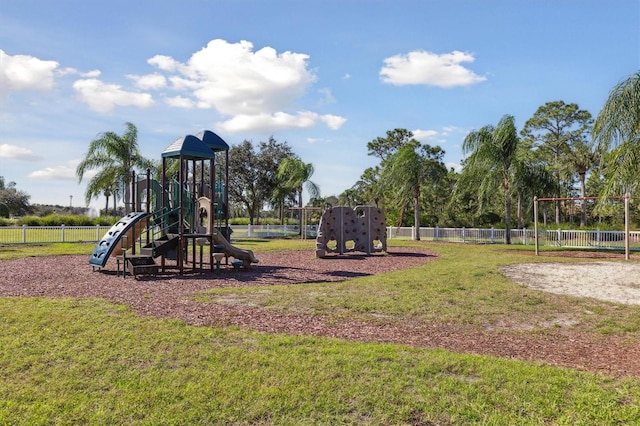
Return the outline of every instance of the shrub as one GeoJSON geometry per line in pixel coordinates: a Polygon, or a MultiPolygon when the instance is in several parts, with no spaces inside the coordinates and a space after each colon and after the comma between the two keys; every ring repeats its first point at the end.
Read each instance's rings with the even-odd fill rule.
{"type": "Polygon", "coordinates": [[[33,226],[43,226],[40,218],[36,216],[24,216],[19,219],[18,220],[16,224],[22,226],[22,225],[33,226]]]}
{"type": "Polygon", "coordinates": [[[43,217],[31,216],[26,216],[21,218],[17,221],[17,225],[38,226],[60,226],[64,224],[66,226],[93,226],[98,224],[107,226],[111,225],[117,221],[117,219],[111,217],[101,218],[93,218],[83,215],[65,215],[51,214],[43,217]]]}
{"type": "Polygon", "coordinates": [[[6,218],[0,217],[0,226],[11,226],[15,225],[15,220],[6,218]]]}
{"type": "Polygon", "coordinates": [[[110,226],[116,223],[119,219],[118,217],[112,216],[102,216],[94,218],[93,219],[93,224],[95,225],[106,226],[110,226]]]}

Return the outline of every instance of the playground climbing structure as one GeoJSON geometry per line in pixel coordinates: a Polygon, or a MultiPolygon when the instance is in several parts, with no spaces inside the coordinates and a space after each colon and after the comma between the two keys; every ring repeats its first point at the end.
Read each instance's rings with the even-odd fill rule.
{"type": "Polygon", "coordinates": [[[155,271],[155,259],[160,257],[162,270],[166,268],[165,259],[175,260],[181,275],[190,258],[195,270],[197,263],[197,247],[200,251],[199,264],[202,269],[202,248],[207,243],[210,247],[208,264],[212,270],[214,265],[219,266],[219,260],[214,263],[214,253],[218,248],[225,256],[237,258],[245,267],[258,261],[250,251],[240,249],[229,244],[228,209],[228,145],[216,134],[207,130],[195,136],[189,135],[177,139],[162,152],[162,175],[159,181],[152,178],[149,169],[146,176],[139,179],[133,173],[131,188],[133,198],[131,206],[134,211],[128,214],[113,225],[96,247],[89,260],[91,266],[103,269],[110,255],[117,256],[118,268],[123,261],[125,271],[128,264],[133,270],[155,271]],[[171,161],[178,161],[178,171],[169,177],[171,161]],[[223,155],[225,159],[217,164],[215,159],[223,155]]]}
{"type": "Polygon", "coordinates": [[[354,209],[350,207],[340,206],[326,209],[321,216],[316,241],[316,257],[323,258],[328,253],[337,253],[341,255],[347,252],[357,251],[369,254],[386,251],[387,247],[386,236],[386,221],[384,210],[373,206],[359,206],[354,209]]]}

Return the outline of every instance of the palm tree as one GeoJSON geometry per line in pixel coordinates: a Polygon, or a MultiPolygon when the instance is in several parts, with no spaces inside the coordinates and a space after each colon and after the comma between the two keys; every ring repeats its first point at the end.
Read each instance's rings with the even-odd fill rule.
{"type": "Polygon", "coordinates": [[[337,198],[337,205],[344,206],[355,207],[358,205],[359,195],[358,190],[353,188],[349,188],[343,191],[337,198]]]}
{"type": "MultiPolygon", "coordinates": [[[[85,202],[88,206],[92,198],[100,196],[101,194],[105,196],[106,201],[105,212],[108,216],[109,198],[113,195],[115,201],[116,198],[116,189],[118,186],[118,180],[114,173],[115,169],[111,168],[106,168],[97,173],[88,183],[85,193],[85,202]]],[[[114,216],[115,214],[115,206],[114,208],[114,216]]]]}
{"type": "Polygon", "coordinates": [[[604,166],[605,184],[601,196],[606,197],[623,193],[632,193],[638,186],[638,176],[640,176],[640,70],[614,87],[595,121],[592,134],[605,161],[604,166]],[[608,153],[610,148],[614,149],[608,153]]]}
{"type": "Polygon", "coordinates": [[[121,136],[111,131],[102,133],[90,143],[88,151],[84,158],[77,167],[76,174],[81,182],[87,170],[99,169],[98,173],[91,181],[85,195],[87,202],[107,188],[113,190],[112,186],[116,181],[118,186],[123,187],[124,193],[125,211],[130,213],[131,203],[130,185],[132,171],[153,168],[153,162],[142,157],[139,151],[137,140],[137,128],[130,122],[125,123],[127,131],[121,136]]]}
{"type": "Polygon", "coordinates": [[[397,151],[384,160],[381,175],[381,180],[388,191],[392,193],[396,203],[401,206],[400,217],[402,217],[404,210],[411,200],[413,202],[415,234],[414,239],[420,241],[420,206],[422,189],[429,182],[436,182],[447,172],[442,160],[444,153],[439,146],[433,147],[427,145],[421,146],[417,140],[412,140],[399,147],[397,151]],[[418,152],[419,147],[422,153],[418,152]]]}
{"type": "MultiPolygon", "coordinates": [[[[570,149],[564,159],[565,166],[569,175],[573,175],[577,172],[580,182],[580,197],[586,197],[586,173],[590,170],[597,164],[598,156],[592,144],[581,138],[576,140],[570,145],[570,149]]],[[[586,201],[583,199],[581,213],[581,227],[586,226],[586,201]]]]}
{"type": "MultiPolygon", "coordinates": [[[[287,187],[283,184],[277,183],[269,198],[269,201],[272,206],[277,208],[279,212],[279,217],[280,225],[284,225],[284,208],[286,203],[291,202],[291,198],[292,193],[291,189],[287,187]]],[[[279,179],[276,177],[277,181],[279,179]]]]}
{"type": "MultiPolygon", "coordinates": [[[[298,206],[301,210],[303,206],[303,201],[302,197],[303,191],[303,187],[306,186],[311,198],[318,198],[320,195],[320,188],[313,182],[310,179],[314,172],[313,164],[309,163],[305,163],[300,159],[294,156],[291,156],[284,159],[278,167],[277,179],[279,179],[281,186],[288,189],[291,192],[296,192],[298,196],[298,206]]],[[[300,226],[302,229],[302,210],[299,216],[300,226]]]]}
{"type": "Polygon", "coordinates": [[[499,187],[503,191],[505,207],[505,244],[510,244],[511,218],[511,194],[513,167],[517,156],[519,140],[516,129],[514,116],[504,115],[496,127],[489,125],[483,127],[479,130],[473,131],[467,135],[463,143],[463,152],[466,154],[470,153],[462,172],[464,174],[471,174],[479,179],[479,194],[481,200],[494,191],[499,187]]]}
{"type": "Polygon", "coordinates": [[[364,202],[373,202],[376,207],[379,207],[382,200],[382,190],[380,182],[380,167],[376,166],[365,169],[359,180],[352,187],[364,202]]]}

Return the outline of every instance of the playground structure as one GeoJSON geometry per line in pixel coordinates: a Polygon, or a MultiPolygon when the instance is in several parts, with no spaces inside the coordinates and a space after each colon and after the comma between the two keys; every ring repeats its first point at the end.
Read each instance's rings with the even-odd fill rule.
{"type": "Polygon", "coordinates": [[[323,258],[328,252],[342,255],[347,252],[357,251],[369,254],[376,252],[383,252],[387,251],[386,230],[386,221],[384,210],[373,206],[358,206],[354,209],[350,207],[340,206],[326,209],[320,219],[316,241],[316,257],[323,258]],[[335,247],[331,246],[335,241],[335,247]]]}
{"type": "Polygon", "coordinates": [[[113,225],[98,244],[88,260],[94,268],[103,269],[111,255],[115,255],[119,270],[122,262],[124,276],[128,267],[132,275],[157,273],[159,267],[154,259],[160,258],[162,272],[166,269],[166,259],[175,260],[180,274],[184,273],[185,265],[191,261],[193,268],[203,267],[203,245],[209,245],[209,258],[207,263],[211,270],[218,269],[223,259],[229,264],[229,257],[235,258],[231,263],[234,268],[247,267],[259,261],[250,250],[242,250],[229,243],[230,229],[228,225],[228,157],[229,145],[213,132],[206,130],[196,136],[190,135],[177,139],[162,152],[162,175],[160,181],[153,179],[148,169],[145,177],[137,178],[133,172],[131,183],[132,211],[113,225]],[[179,169],[174,179],[167,176],[169,160],[179,160],[179,169]],[[225,157],[224,168],[215,161],[221,154],[225,157]],[[208,180],[205,172],[208,161],[208,180]]]}

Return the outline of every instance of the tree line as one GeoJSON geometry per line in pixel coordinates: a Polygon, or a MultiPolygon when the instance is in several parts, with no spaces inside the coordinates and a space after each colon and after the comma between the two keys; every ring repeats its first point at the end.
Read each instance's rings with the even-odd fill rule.
{"type": "MultiPolygon", "coordinates": [[[[615,224],[621,220],[622,209],[607,201],[607,197],[629,194],[635,201],[640,173],[640,71],[615,86],[595,120],[589,112],[572,103],[553,101],[540,106],[519,131],[512,115],[506,114],[495,124],[488,124],[467,134],[463,143],[464,159],[459,170],[447,169],[443,161],[445,152],[441,147],[418,142],[410,131],[402,128],[393,129],[367,143],[368,154],[380,160],[378,165],[364,170],[358,181],[340,194],[322,198],[317,185],[312,182],[313,164],[302,161],[287,142],[278,142],[272,137],[256,144],[246,140],[229,150],[229,189],[230,215],[248,217],[251,224],[258,223],[266,208],[283,222],[287,208],[302,207],[302,192],[307,189],[312,206],[324,207],[334,205],[374,205],[385,208],[389,225],[414,226],[419,230],[419,226],[462,227],[500,226],[520,228],[531,224],[533,197],[602,197],[600,202],[583,201],[575,203],[560,200],[542,205],[541,219],[545,224],[573,222],[585,227],[597,219],[599,225],[615,224]]],[[[123,135],[106,131],[92,141],[76,172],[80,182],[88,170],[98,170],[88,183],[85,196],[87,204],[94,198],[105,196],[105,212],[111,199],[115,211],[118,199],[130,206],[129,189],[132,169],[142,173],[149,167],[159,176],[160,162],[146,159],[140,154],[135,124],[127,123],[123,135]]],[[[4,177],[0,182],[0,215],[27,213],[28,195],[16,189],[14,183],[5,186],[4,177]],[[16,197],[22,200],[21,209],[10,207],[16,197]]],[[[633,209],[635,222],[640,219],[637,209],[633,209]]],[[[223,158],[215,164],[226,167],[223,158]]]]}
{"type": "MultiPolygon", "coordinates": [[[[341,197],[353,204],[375,204],[385,208],[392,225],[403,226],[412,225],[416,227],[416,238],[420,239],[419,226],[480,226],[500,224],[510,231],[514,214],[517,228],[531,223],[534,197],[562,198],[582,197],[578,204],[568,200],[556,200],[551,207],[555,225],[570,221],[572,216],[577,216],[581,227],[587,226],[587,217],[597,218],[599,224],[621,222],[622,210],[611,202],[611,197],[629,195],[634,202],[640,180],[640,72],[614,87],[595,121],[591,114],[574,103],[553,101],[540,106],[519,132],[512,115],[506,114],[495,125],[489,124],[471,132],[464,138],[463,151],[466,156],[461,165],[461,171],[446,170],[442,160],[444,153],[440,147],[420,144],[407,129],[396,129],[367,143],[369,154],[380,159],[380,165],[365,170],[359,181],[341,197]],[[405,218],[408,206],[413,206],[413,220],[405,218]],[[584,197],[600,197],[599,202],[592,202],[584,197]]],[[[547,203],[542,210],[542,221],[547,224],[550,207],[547,203]]],[[[637,223],[640,218],[639,209],[633,209],[633,219],[637,223]]],[[[510,232],[505,232],[505,242],[510,243],[510,232]]]]}

